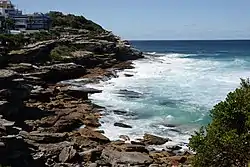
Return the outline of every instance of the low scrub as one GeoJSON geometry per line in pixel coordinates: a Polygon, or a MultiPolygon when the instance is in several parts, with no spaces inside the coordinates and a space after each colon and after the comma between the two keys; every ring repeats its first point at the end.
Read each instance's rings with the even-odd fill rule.
{"type": "Polygon", "coordinates": [[[75,48],[66,46],[64,45],[60,45],[56,47],[51,51],[50,56],[51,60],[54,61],[62,61],[70,57],[72,57],[72,52],[75,51],[75,48]]]}
{"type": "Polygon", "coordinates": [[[247,167],[249,163],[250,159],[250,84],[249,79],[245,80],[241,79],[241,86],[234,91],[228,94],[225,100],[214,106],[215,107],[211,110],[211,114],[212,121],[209,125],[202,129],[193,136],[190,141],[190,147],[197,153],[193,161],[193,167],[203,167],[207,166],[212,167],[247,167]]]}

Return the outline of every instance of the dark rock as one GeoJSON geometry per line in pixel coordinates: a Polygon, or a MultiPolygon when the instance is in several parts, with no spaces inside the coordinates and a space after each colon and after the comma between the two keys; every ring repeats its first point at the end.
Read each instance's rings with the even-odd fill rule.
{"type": "Polygon", "coordinates": [[[124,74],[125,77],[133,77],[135,75],[129,74],[124,74]]]}
{"type": "Polygon", "coordinates": [[[0,101],[0,113],[3,117],[3,118],[11,121],[13,120],[14,122],[17,118],[18,121],[18,117],[20,113],[19,112],[19,108],[21,104],[18,104],[14,105],[6,101],[0,101]]]}
{"type": "Polygon", "coordinates": [[[132,128],[132,126],[121,123],[114,123],[114,126],[125,128],[132,128]]]}
{"type": "Polygon", "coordinates": [[[62,90],[62,91],[67,94],[76,98],[81,98],[85,100],[88,100],[88,94],[100,93],[103,91],[91,88],[71,88],[69,87],[62,90]]]}
{"type": "Polygon", "coordinates": [[[124,115],[128,113],[125,111],[117,110],[113,110],[114,113],[118,115],[124,115]]]}
{"type": "Polygon", "coordinates": [[[69,147],[67,147],[63,149],[59,155],[59,161],[62,162],[69,162],[76,157],[77,151],[71,146],[69,147]]]}
{"type": "Polygon", "coordinates": [[[144,147],[146,146],[138,145],[137,145],[130,144],[126,145],[125,151],[128,152],[135,152],[148,153],[149,151],[144,147]]]}
{"type": "Polygon", "coordinates": [[[167,146],[167,150],[168,149],[172,151],[174,151],[182,149],[183,148],[177,145],[173,146],[167,146]]]}
{"type": "Polygon", "coordinates": [[[143,138],[143,142],[148,145],[162,145],[169,141],[171,141],[170,139],[166,138],[164,138],[157,136],[149,134],[145,134],[143,138]]]}
{"type": "Polygon", "coordinates": [[[131,91],[126,89],[123,89],[119,90],[118,94],[120,94],[120,97],[135,98],[141,98],[142,96],[142,94],[134,91],[131,91]]]}

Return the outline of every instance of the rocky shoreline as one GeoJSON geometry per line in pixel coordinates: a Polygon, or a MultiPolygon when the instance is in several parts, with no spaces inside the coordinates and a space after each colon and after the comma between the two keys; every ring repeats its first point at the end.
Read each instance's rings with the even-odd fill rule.
{"type": "MultiPolygon", "coordinates": [[[[135,60],[143,57],[141,52],[130,46],[128,42],[123,40],[109,32],[106,31],[94,36],[90,36],[84,31],[79,31],[76,35],[69,33],[63,34],[60,38],[31,44],[20,49],[8,53],[1,56],[0,83],[0,163],[4,166],[21,167],[79,167],[77,166],[95,167],[99,166],[106,167],[149,166],[154,167],[161,166],[188,165],[191,155],[187,152],[180,156],[173,151],[179,148],[171,148],[161,151],[157,151],[149,148],[150,145],[162,145],[170,140],[148,134],[139,142],[128,142],[128,136],[121,136],[121,141],[111,141],[106,137],[104,132],[97,130],[100,125],[99,120],[102,116],[99,112],[103,110],[103,107],[92,104],[88,97],[89,94],[100,93],[101,90],[92,89],[62,81],[80,78],[88,83],[115,76],[115,71],[133,67],[131,65],[131,60],[135,60]],[[71,56],[66,57],[62,57],[58,60],[50,61],[51,52],[60,45],[67,46],[72,46],[77,49],[71,52],[71,56]]],[[[117,126],[122,126],[129,129],[129,125],[122,125],[118,123],[117,126]]]]}

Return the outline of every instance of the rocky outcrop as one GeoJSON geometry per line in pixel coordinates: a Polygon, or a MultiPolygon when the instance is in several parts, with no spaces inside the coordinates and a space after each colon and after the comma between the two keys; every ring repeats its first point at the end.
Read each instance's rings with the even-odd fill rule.
{"type": "Polygon", "coordinates": [[[164,138],[157,136],[149,134],[145,134],[143,137],[143,141],[142,142],[148,145],[162,145],[169,141],[171,141],[170,139],[166,138],[164,138]]]}

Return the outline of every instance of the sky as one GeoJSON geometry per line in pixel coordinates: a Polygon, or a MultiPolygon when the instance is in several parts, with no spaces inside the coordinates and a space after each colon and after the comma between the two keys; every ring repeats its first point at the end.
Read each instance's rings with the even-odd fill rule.
{"type": "Polygon", "coordinates": [[[61,11],[65,13],[71,13],[84,16],[98,23],[106,29],[111,31],[125,39],[132,40],[132,39],[141,40],[188,40],[225,39],[250,39],[250,0],[12,0],[12,3],[16,4],[19,9],[21,9],[27,13],[32,12],[47,12],[53,10],[61,11]]]}

